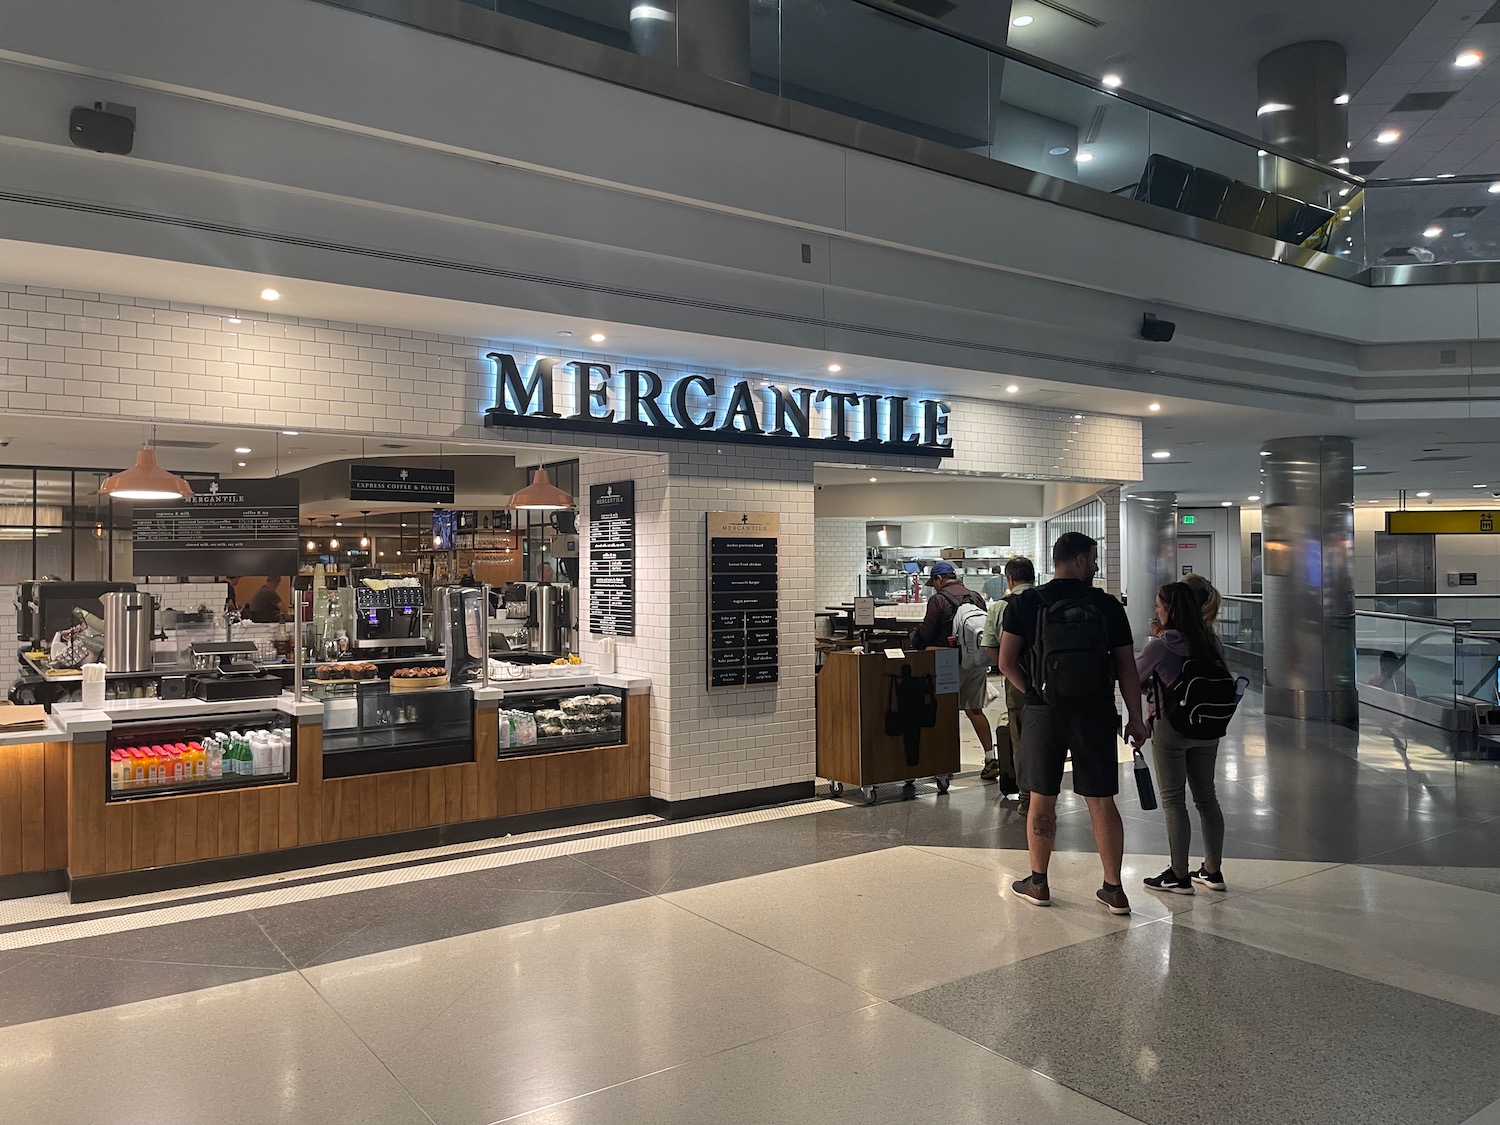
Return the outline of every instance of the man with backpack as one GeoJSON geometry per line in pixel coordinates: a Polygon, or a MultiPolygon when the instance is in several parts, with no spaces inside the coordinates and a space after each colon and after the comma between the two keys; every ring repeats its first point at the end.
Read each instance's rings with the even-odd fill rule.
{"type": "Polygon", "coordinates": [[[1097,900],[1114,915],[1130,914],[1130,904],[1121,884],[1123,825],[1114,797],[1119,787],[1115,685],[1118,680],[1128,716],[1123,734],[1137,748],[1149,737],[1141,713],[1141,693],[1129,623],[1119,600],[1091,585],[1098,568],[1096,540],[1073,531],[1060,536],[1053,548],[1054,581],[1027,591],[1008,605],[1003,620],[998,663],[1007,680],[1026,695],[1018,758],[1018,783],[1032,795],[1028,820],[1028,848],[1032,874],[1011,884],[1013,892],[1035,906],[1051,905],[1047,873],[1055,832],[1055,809],[1068,753],[1072,754],[1074,791],[1086,801],[1104,873],[1103,885],[1096,893],[1097,900]]]}
{"type": "Polygon", "coordinates": [[[981,744],[985,761],[994,760],[995,754],[991,727],[985,712],[989,660],[980,646],[986,613],[984,599],[964,586],[951,563],[945,560],[933,565],[927,584],[935,589],[923,620],[912,632],[911,648],[958,647],[960,661],[959,702],[969,719],[981,744]]]}

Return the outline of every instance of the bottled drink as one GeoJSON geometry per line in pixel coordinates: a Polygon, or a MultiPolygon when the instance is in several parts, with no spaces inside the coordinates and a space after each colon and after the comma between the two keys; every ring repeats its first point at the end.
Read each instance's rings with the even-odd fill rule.
{"type": "Polygon", "coordinates": [[[224,771],[223,752],[216,738],[211,737],[206,740],[205,755],[205,769],[207,778],[213,780],[221,779],[224,771]]]}

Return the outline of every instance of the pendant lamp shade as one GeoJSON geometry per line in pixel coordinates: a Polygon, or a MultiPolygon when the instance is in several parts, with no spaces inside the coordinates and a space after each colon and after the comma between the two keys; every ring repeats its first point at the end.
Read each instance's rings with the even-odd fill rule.
{"type": "Polygon", "coordinates": [[[98,490],[99,494],[126,500],[165,500],[186,499],[193,495],[192,487],[186,480],[163,469],[157,464],[154,452],[148,448],[142,448],[133,467],[105,479],[98,490]]]}
{"type": "Polygon", "coordinates": [[[531,482],[516,492],[511,498],[510,507],[519,510],[533,510],[550,511],[571,509],[575,507],[574,499],[567,493],[551,483],[545,468],[539,466],[531,482]]]}

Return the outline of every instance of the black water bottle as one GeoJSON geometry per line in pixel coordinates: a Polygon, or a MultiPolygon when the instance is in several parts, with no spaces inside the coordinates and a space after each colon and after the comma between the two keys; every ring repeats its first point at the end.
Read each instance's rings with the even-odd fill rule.
{"type": "Polygon", "coordinates": [[[1140,806],[1144,811],[1150,811],[1158,808],[1158,801],[1153,781],[1145,758],[1140,748],[1133,748],[1134,770],[1140,806]]]}

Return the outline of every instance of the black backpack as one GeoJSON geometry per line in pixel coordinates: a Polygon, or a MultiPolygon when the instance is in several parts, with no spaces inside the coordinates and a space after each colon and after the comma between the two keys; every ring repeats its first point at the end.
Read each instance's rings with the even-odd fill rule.
{"type": "Polygon", "coordinates": [[[1222,738],[1236,710],[1241,693],[1240,678],[1232,675],[1221,661],[1190,657],[1184,662],[1179,678],[1167,688],[1157,673],[1153,673],[1157,717],[1166,719],[1177,732],[1187,737],[1206,740],[1222,738]]]}
{"type": "Polygon", "coordinates": [[[1043,606],[1038,611],[1032,657],[1032,685],[1048,706],[1098,706],[1112,700],[1114,693],[1113,653],[1110,646],[1108,622],[1094,592],[1088,591],[1081,597],[1064,597],[1049,601],[1045,593],[1038,592],[1043,606]]]}

